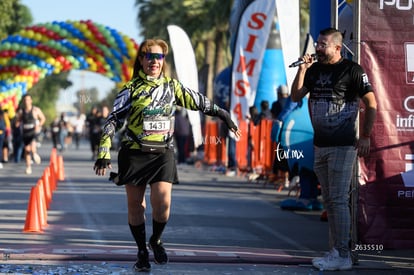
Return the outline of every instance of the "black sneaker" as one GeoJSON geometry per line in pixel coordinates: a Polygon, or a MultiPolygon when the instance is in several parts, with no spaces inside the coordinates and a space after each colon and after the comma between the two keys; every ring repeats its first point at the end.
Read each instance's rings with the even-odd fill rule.
{"type": "Polygon", "coordinates": [[[148,272],[151,268],[151,266],[149,262],[149,256],[148,251],[139,251],[137,255],[137,260],[135,264],[134,265],[134,270],[137,272],[148,272]]]}
{"type": "Polygon", "coordinates": [[[148,247],[153,251],[154,257],[154,262],[157,264],[164,264],[168,263],[168,257],[161,241],[159,240],[155,243],[153,243],[149,242],[148,247]]]}

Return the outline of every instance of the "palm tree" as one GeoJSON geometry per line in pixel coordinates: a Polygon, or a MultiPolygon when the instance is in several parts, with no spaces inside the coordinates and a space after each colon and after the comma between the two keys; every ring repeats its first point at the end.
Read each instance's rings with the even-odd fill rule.
{"type": "Polygon", "coordinates": [[[230,59],[229,50],[227,45],[228,37],[228,22],[232,1],[208,0],[174,0],[170,1],[158,0],[136,0],[135,4],[139,10],[137,18],[142,30],[141,35],[144,37],[159,37],[164,39],[168,39],[167,28],[168,24],[174,24],[183,28],[189,36],[194,48],[197,59],[197,63],[199,68],[207,64],[209,68],[207,83],[207,95],[212,97],[212,89],[211,84],[214,76],[230,63],[230,59]]]}

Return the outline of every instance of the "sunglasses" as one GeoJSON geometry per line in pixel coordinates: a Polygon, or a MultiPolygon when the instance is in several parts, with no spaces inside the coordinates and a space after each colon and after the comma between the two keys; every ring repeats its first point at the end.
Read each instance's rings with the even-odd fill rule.
{"type": "Polygon", "coordinates": [[[165,56],[165,54],[159,53],[142,53],[141,56],[146,58],[148,60],[162,60],[165,56]]]}

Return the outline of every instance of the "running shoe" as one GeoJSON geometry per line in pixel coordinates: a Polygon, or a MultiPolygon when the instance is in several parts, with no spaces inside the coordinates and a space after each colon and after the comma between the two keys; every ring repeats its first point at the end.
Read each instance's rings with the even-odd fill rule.
{"type": "Polygon", "coordinates": [[[168,255],[167,255],[162,243],[159,239],[156,243],[153,243],[149,242],[148,247],[149,245],[149,249],[153,251],[154,257],[154,262],[157,264],[164,264],[168,263],[168,255]]]}
{"type": "Polygon", "coordinates": [[[34,155],[33,153],[33,158],[35,163],[38,164],[42,163],[41,162],[41,159],[39,155],[36,153],[34,155]]]}
{"type": "Polygon", "coordinates": [[[314,267],[322,271],[323,270],[327,271],[344,270],[351,270],[352,268],[352,261],[350,255],[346,257],[341,257],[338,252],[334,247],[325,257],[321,258],[317,258],[312,260],[312,263],[314,267]]]}
{"type": "Polygon", "coordinates": [[[25,173],[29,175],[32,174],[32,170],[31,167],[27,167],[25,171],[25,173]]]}
{"type": "Polygon", "coordinates": [[[139,251],[137,255],[137,260],[135,264],[134,265],[134,270],[137,272],[148,272],[151,268],[151,266],[149,262],[149,256],[148,251],[139,251]]]}

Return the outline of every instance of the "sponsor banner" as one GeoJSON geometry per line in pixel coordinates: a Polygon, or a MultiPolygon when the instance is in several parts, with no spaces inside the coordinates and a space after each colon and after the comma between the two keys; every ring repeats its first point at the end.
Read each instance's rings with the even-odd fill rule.
{"type": "MultiPolygon", "coordinates": [[[[299,24],[300,20],[299,15],[299,0],[277,0],[276,2],[277,16],[279,21],[281,42],[283,51],[283,60],[284,70],[286,74],[286,83],[290,91],[291,85],[296,75],[297,70],[295,69],[289,68],[289,64],[293,61],[296,61],[300,56],[300,28],[299,24]]],[[[276,73],[281,73],[280,71],[276,73]]]]}
{"type": "MultiPolygon", "coordinates": [[[[185,86],[194,90],[199,91],[198,82],[198,71],[194,51],[189,38],[183,29],[174,25],[169,25],[167,28],[173,53],[175,67],[178,78],[185,86]]],[[[202,143],[203,137],[202,139],[200,116],[198,111],[187,110],[190,123],[191,123],[194,142],[194,148],[198,148],[202,143]]]]}
{"type": "Polygon", "coordinates": [[[257,0],[250,3],[245,9],[240,19],[234,46],[232,72],[230,111],[232,118],[236,121],[244,120],[249,114],[249,107],[253,106],[256,94],[257,87],[261,70],[264,52],[266,48],[270,30],[273,22],[276,5],[275,0],[271,1],[267,0],[257,0]]]}
{"type": "MultiPolygon", "coordinates": [[[[362,243],[371,243],[381,244],[389,248],[414,248],[414,220],[410,217],[414,210],[414,92],[414,38],[412,32],[414,25],[414,2],[398,0],[391,1],[381,0],[367,0],[361,2],[361,39],[360,44],[361,64],[367,73],[373,86],[378,104],[377,119],[375,123],[371,139],[371,152],[370,156],[360,160],[361,173],[359,178],[360,182],[359,203],[359,238],[362,243]]],[[[363,109],[360,115],[363,121],[363,109]]]]}

